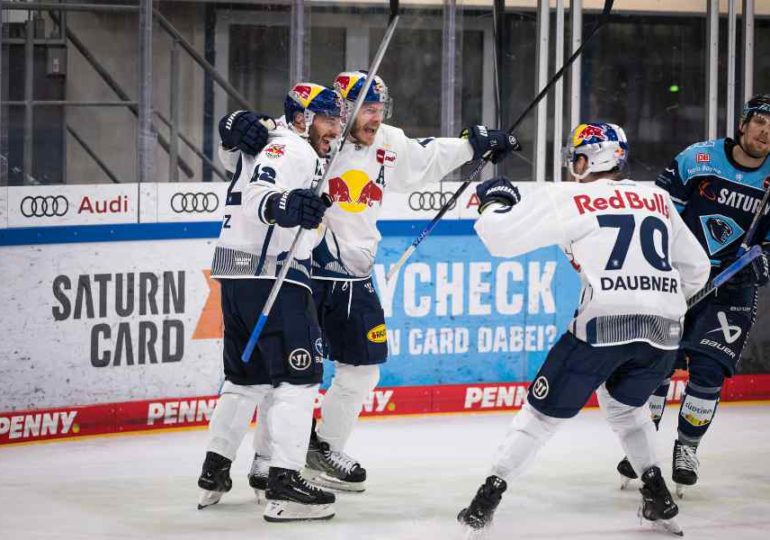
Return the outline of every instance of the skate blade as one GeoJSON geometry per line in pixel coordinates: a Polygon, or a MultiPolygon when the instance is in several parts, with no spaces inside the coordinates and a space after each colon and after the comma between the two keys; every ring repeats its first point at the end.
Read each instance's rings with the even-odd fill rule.
{"type": "Polygon", "coordinates": [[[684,536],[683,530],[679,525],[676,520],[672,518],[668,520],[659,520],[651,522],[654,529],[661,532],[681,537],[684,536]]]}
{"type": "Polygon", "coordinates": [[[684,498],[685,490],[690,486],[687,486],[683,484],[675,484],[675,492],[677,496],[680,500],[684,498]]]}
{"type": "Polygon", "coordinates": [[[255,492],[256,500],[257,504],[260,505],[264,503],[266,503],[265,490],[257,489],[258,488],[253,488],[254,494],[255,492]]]}
{"type": "Polygon", "coordinates": [[[489,537],[489,532],[488,527],[478,529],[468,526],[470,525],[463,524],[462,525],[464,537],[463,535],[464,540],[484,540],[489,537]]]}
{"type": "Polygon", "coordinates": [[[359,493],[364,492],[366,487],[365,482],[354,483],[350,482],[346,482],[330,476],[325,473],[307,469],[303,473],[303,477],[310,483],[316,486],[331,489],[337,491],[352,493],[359,493]]]}
{"type": "Polygon", "coordinates": [[[330,519],[335,515],[334,504],[318,505],[311,505],[298,503],[290,501],[268,501],[263,516],[264,520],[270,522],[283,522],[300,521],[323,520],[330,519]]]}
{"type": "Polygon", "coordinates": [[[215,491],[202,490],[201,494],[199,498],[198,506],[197,506],[199,510],[218,503],[222,497],[224,493],[215,491]]]}
{"type": "Polygon", "coordinates": [[[620,477],[620,490],[625,490],[629,486],[633,479],[627,477],[623,475],[619,475],[620,477]]]}

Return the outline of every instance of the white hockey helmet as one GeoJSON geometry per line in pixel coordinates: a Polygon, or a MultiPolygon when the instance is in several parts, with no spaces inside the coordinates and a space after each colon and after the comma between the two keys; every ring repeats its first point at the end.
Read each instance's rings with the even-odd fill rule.
{"type": "Polygon", "coordinates": [[[573,176],[579,180],[585,178],[588,174],[611,171],[616,169],[621,170],[627,165],[628,147],[626,136],[622,128],[617,125],[608,123],[585,123],[580,125],[572,132],[569,143],[564,152],[565,164],[573,176]],[[574,170],[574,163],[581,154],[587,159],[588,166],[582,174],[577,174],[574,170]]]}

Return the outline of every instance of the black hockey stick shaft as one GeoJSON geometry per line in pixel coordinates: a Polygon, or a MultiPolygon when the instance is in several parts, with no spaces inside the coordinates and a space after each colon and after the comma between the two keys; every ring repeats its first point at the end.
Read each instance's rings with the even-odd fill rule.
{"type": "MultiPolygon", "coordinates": [[[[481,159],[466,179],[442,207],[431,221],[421,232],[404,252],[396,263],[392,265],[386,276],[386,281],[390,280],[399,270],[424,239],[430,234],[448,210],[454,207],[458,199],[481,172],[489,161],[481,159]]],[[[545,96],[582,52],[585,47],[602,26],[607,22],[615,0],[605,0],[601,16],[584,41],[547,83],[508,129],[508,133],[512,135],[527,115],[545,96]]]]}
{"type": "MultiPolygon", "coordinates": [[[[368,71],[367,76],[341,135],[339,144],[333,147],[321,179],[316,186],[314,191],[316,195],[320,195],[324,190],[328,176],[332,166],[344,145],[351,130],[356,116],[377,73],[378,69],[395,31],[399,18],[399,0],[390,0],[390,16],[387,29],[368,71]]],[[[297,249],[306,230],[300,227],[285,258],[282,262],[282,266],[268,297],[241,356],[241,360],[245,363],[249,362],[273,305],[292,265],[297,249]]]]}

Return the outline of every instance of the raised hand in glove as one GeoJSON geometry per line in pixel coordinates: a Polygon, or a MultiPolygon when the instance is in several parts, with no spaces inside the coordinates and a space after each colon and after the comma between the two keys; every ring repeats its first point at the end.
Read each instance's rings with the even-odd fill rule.
{"type": "Polygon", "coordinates": [[[269,131],[275,129],[276,125],[273,119],[268,116],[248,111],[236,111],[223,117],[219,123],[219,131],[223,146],[227,149],[237,149],[249,155],[257,155],[267,144],[269,131]]]}
{"type": "Polygon", "coordinates": [[[479,214],[490,204],[497,203],[511,207],[518,203],[520,199],[519,191],[516,186],[512,185],[509,179],[503,175],[483,182],[477,185],[476,190],[479,200],[479,214]]]}
{"type": "Polygon", "coordinates": [[[312,189],[296,189],[285,193],[271,195],[266,204],[265,216],[269,222],[288,228],[299,226],[306,229],[316,229],[320,224],[325,212],[332,202],[328,195],[316,196],[312,189]]]}
{"type": "Polygon", "coordinates": [[[459,137],[468,139],[474,151],[473,160],[485,159],[495,164],[507,158],[510,153],[521,150],[521,146],[516,137],[502,130],[488,129],[486,126],[478,125],[463,129],[459,137]]]}

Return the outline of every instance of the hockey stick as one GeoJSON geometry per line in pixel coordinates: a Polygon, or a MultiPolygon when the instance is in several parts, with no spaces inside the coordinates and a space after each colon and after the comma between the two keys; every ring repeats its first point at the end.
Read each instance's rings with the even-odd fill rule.
{"type": "MultiPolygon", "coordinates": [[[[323,176],[314,189],[315,195],[320,196],[325,188],[329,173],[337,157],[344,146],[354,123],[357,114],[361,107],[395,31],[399,18],[399,0],[390,0],[390,19],[384,37],[370,66],[364,83],[340,137],[340,142],[332,148],[323,176]]],[[[260,335],[266,323],[270,312],[293,261],[299,244],[306,230],[299,228],[277,278],[242,354],[241,359],[244,363],[248,362],[257,344],[260,335]]]]}
{"type": "MultiPolygon", "coordinates": [[[[482,159],[459,188],[443,206],[437,214],[415,239],[412,243],[404,252],[396,263],[391,266],[386,276],[386,281],[390,281],[425,238],[429,235],[449,209],[454,207],[458,199],[481,172],[489,161],[482,159]]],[[[608,19],[615,0],[606,0],[599,20],[581,45],[555,74],[521,114],[507,132],[512,135],[516,129],[528,114],[547,94],[552,87],[562,76],[566,70],[577,58],[582,52],[584,48],[608,19]]]]}
{"type": "Polygon", "coordinates": [[[770,188],[768,186],[755,213],[749,228],[737,252],[738,258],[729,266],[719,274],[700,291],[688,300],[688,309],[702,300],[719,287],[728,281],[741,270],[762,254],[762,249],[760,245],[749,246],[752,240],[764,211],[765,206],[770,198],[770,188]]]}
{"type": "Polygon", "coordinates": [[[691,297],[687,302],[688,309],[691,308],[705,298],[712,292],[722,285],[723,285],[762,254],[762,248],[758,245],[754,245],[743,253],[743,254],[712,280],[701,290],[691,297]]]}

